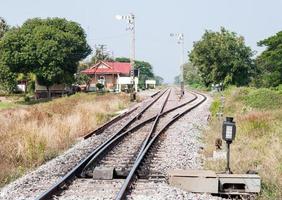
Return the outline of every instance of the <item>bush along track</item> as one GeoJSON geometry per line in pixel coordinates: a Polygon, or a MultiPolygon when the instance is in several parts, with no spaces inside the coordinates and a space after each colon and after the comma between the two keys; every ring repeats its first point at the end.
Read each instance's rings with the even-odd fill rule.
{"type": "MultiPolygon", "coordinates": [[[[282,94],[279,90],[263,89],[257,89],[244,87],[238,88],[232,87],[222,92],[225,98],[224,109],[224,116],[234,116],[237,126],[237,133],[235,141],[232,145],[231,150],[231,168],[234,173],[245,173],[249,170],[254,170],[258,172],[262,179],[262,191],[258,198],[262,200],[267,199],[282,199],[282,156],[281,152],[282,146],[282,94]]],[[[211,158],[215,147],[215,142],[216,138],[221,137],[221,124],[216,115],[220,108],[220,95],[215,93],[214,100],[210,108],[211,114],[211,119],[210,124],[204,139],[206,144],[205,155],[206,157],[205,168],[217,171],[225,171],[225,160],[219,161],[211,158]]]]}

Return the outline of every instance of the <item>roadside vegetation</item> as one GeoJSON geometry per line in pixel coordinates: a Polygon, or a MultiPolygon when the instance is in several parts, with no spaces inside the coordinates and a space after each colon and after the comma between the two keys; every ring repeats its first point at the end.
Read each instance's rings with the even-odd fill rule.
{"type": "MultiPolygon", "coordinates": [[[[236,122],[237,130],[236,140],[231,144],[231,168],[234,173],[245,173],[249,170],[253,170],[258,172],[262,179],[262,191],[258,199],[282,199],[282,156],[281,152],[282,146],[282,91],[277,88],[272,90],[263,88],[259,89],[244,87],[237,88],[231,87],[223,92],[225,99],[224,116],[232,116],[236,122]]],[[[222,124],[216,115],[220,108],[220,95],[216,94],[210,109],[212,117],[210,122],[210,126],[206,132],[204,140],[206,145],[205,151],[205,155],[207,159],[205,163],[205,168],[214,170],[218,172],[225,171],[226,164],[225,160],[215,160],[211,159],[212,155],[215,150],[215,142],[216,138],[221,138],[221,128],[222,124]]],[[[223,143],[223,149],[225,144],[223,143]]]]}
{"type": "MultiPolygon", "coordinates": [[[[184,65],[184,82],[192,88],[219,90],[223,87],[229,88],[223,92],[225,99],[223,115],[233,117],[237,124],[237,134],[235,142],[231,146],[231,164],[234,173],[245,173],[249,170],[253,170],[258,172],[262,179],[262,191],[258,199],[282,199],[282,87],[282,30],[269,38],[258,41],[258,46],[266,47],[264,51],[258,55],[250,47],[246,45],[243,37],[222,27],[219,31],[206,30],[202,37],[199,41],[194,42],[193,48],[189,54],[189,62],[184,65]]],[[[205,136],[204,141],[206,145],[205,154],[207,158],[205,165],[206,169],[212,169],[218,172],[225,171],[225,160],[214,161],[212,158],[216,141],[222,137],[221,132],[222,123],[216,115],[219,112],[221,104],[221,96],[217,93],[211,106],[210,109],[212,115],[209,127],[205,136]]]]}
{"type": "Polygon", "coordinates": [[[0,111],[0,139],[1,143],[0,148],[0,155],[1,159],[0,166],[0,187],[18,177],[22,176],[25,172],[38,166],[56,156],[74,144],[78,138],[93,130],[106,121],[115,115],[115,112],[125,108],[129,103],[127,95],[107,94],[102,95],[81,93],[69,97],[65,97],[53,100],[45,103],[41,103],[23,108],[8,109],[0,111]]]}

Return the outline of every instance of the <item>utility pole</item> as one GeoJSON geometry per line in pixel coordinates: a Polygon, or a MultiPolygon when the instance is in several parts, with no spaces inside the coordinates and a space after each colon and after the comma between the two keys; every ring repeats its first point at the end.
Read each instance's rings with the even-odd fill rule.
{"type": "Polygon", "coordinates": [[[131,13],[128,15],[122,16],[120,15],[116,15],[116,19],[121,20],[126,20],[127,22],[127,26],[126,30],[131,32],[130,47],[130,58],[131,72],[130,70],[131,83],[132,87],[130,89],[131,96],[131,100],[135,100],[136,98],[136,94],[138,87],[137,89],[137,84],[135,84],[134,70],[135,54],[135,15],[131,13]]]}
{"type": "Polygon", "coordinates": [[[170,35],[171,37],[175,37],[177,38],[177,42],[180,46],[181,53],[180,58],[180,74],[179,78],[180,80],[181,94],[181,98],[184,94],[184,75],[183,71],[184,61],[184,34],[182,33],[171,33],[170,35]]]}

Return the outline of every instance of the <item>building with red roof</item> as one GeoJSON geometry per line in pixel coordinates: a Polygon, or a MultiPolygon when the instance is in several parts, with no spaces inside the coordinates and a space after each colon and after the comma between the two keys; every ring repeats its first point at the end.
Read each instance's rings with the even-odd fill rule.
{"type": "Polygon", "coordinates": [[[130,63],[124,62],[113,62],[101,61],[86,70],[81,71],[81,73],[89,75],[91,78],[90,86],[91,88],[95,88],[97,83],[99,83],[103,84],[106,89],[111,90],[115,90],[119,91],[128,84],[130,84],[130,73],[131,67],[130,63]]]}

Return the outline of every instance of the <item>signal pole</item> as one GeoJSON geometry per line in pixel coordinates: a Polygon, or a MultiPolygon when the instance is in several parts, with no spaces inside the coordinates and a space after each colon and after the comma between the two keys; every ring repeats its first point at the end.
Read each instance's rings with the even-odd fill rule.
{"type": "Polygon", "coordinates": [[[136,94],[134,94],[133,90],[134,88],[135,93],[137,92],[137,86],[135,83],[134,70],[135,52],[135,15],[131,13],[128,15],[123,16],[119,15],[116,15],[116,19],[121,20],[126,20],[127,22],[127,26],[126,30],[131,32],[130,49],[130,61],[131,69],[130,73],[132,88],[130,88],[130,91],[132,96],[132,100],[135,100],[136,98],[136,94]]]}
{"type": "Polygon", "coordinates": [[[170,35],[171,37],[175,37],[177,38],[177,42],[180,46],[181,53],[180,60],[180,80],[181,94],[181,98],[184,94],[184,77],[183,73],[184,57],[184,34],[182,33],[171,33],[170,35]]]}

